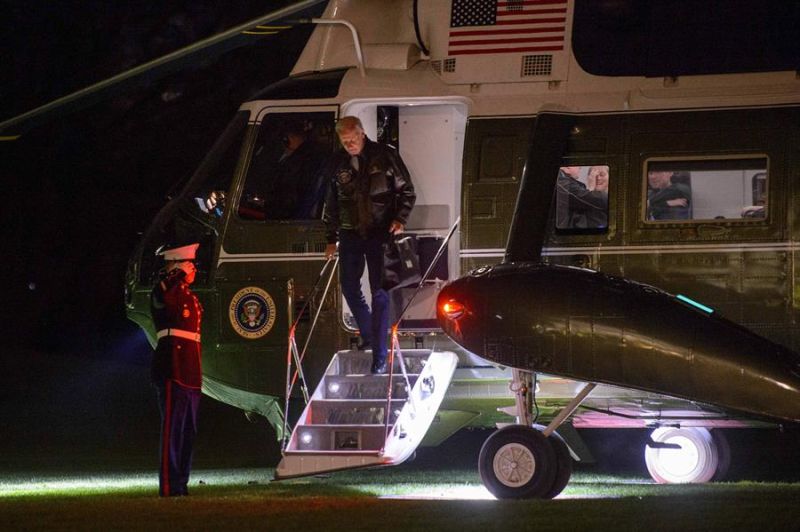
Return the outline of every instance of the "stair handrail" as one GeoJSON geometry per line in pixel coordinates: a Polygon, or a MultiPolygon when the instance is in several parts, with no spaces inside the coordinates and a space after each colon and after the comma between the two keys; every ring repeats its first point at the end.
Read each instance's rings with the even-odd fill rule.
{"type": "MultiPolygon", "coordinates": [[[[299,356],[300,363],[303,361],[309,346],[313,333],[315,329],[322,310],[323,304],[326,298],[335,274],[336,268],[338,265],[339,259],[338,256],[334,259],[327,259],[335,261],[321,298],[318,306],[308,334],[305,340],[303,348],[299,356]]],[[[314,294],[313,293],[301,311],[301,315],[309,303],[313,298],[314,294]]],[[[298,375],[296,370],[292,383],[293,385],[298,375]]]]}
{"type": "Polygon", "coordinates": [[[430,275],[438,262],[460,222],[460,215],[451,227],[446,237],[440,246],[437,252],[417,286],[416,289],[403,308],[395,323],[398,326],[404,315],[430,275]]]}
{"type": "Polygon", "coordinates": [[[400,322],[416,296],[440,259],[443,253],[460,222],[460,215],[455,221],[420,281],[412,295],[406,303],[395,322],[391,327],[391,345],[388,364],[389,368],[387,390],[387,400],[384,417],[385,431],[384,444],[388,440],[389,432],[389,423],[392,412],[391,408],[394,368],[394,357],[396,352],[399,359],[400,367],[405,381],[407,392],[407,399],[416,413],[416,407],[411,392],[412,388],[410,382],[401,349],[399,343],[398,331],[400,322]]]}
{"type": "Polygon", "coordinates": [[[283,443],[282,447],[284,451],[289,442],[290,435],[288,419],[290,396],[299,375],[302,384],[301,388],[306,405],[309,401],[307,383],[302,368],[302,363],[315,328],[339,261],[338,256],[327,258],[311,291],[304,305],[290,327],[288,336],[287,359],[286,386],[285,401],[283,417],[283,443]],[[333,264],[322,296],[304,344],[302,352],[298,353],[297,345],[295,336],[297,327],[301,319],[318,292],[320,281],[324,278],[326,270],[330,264],[333,264]],[[293,359],[296,367],[292,375],[292,363],[293,359]]]}

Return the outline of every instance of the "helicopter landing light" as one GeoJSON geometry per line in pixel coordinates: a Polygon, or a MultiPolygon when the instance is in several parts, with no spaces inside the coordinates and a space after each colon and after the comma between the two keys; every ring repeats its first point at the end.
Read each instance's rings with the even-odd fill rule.
{"type": "Polygon", "coordinates": [[[457,301],[453,299],[446,301],[442,306],[442,311],[445,316],[446,317],[451,320],[456,320],[460,318],[464,314],[466,309],[464,305],[457,301]]]}

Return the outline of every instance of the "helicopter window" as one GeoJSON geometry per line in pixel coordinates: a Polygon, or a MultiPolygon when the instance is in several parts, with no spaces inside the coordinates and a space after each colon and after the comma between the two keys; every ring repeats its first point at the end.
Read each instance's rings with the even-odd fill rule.
{"type": "Polygon", "coordinates": [[[196,282],[201,285],[207,281],[212,261],[217,224],[225,205],[225,192],[230,188],[240,155],[248,118],[248,112],[238,112],[215,143],[183,190],[168,203],[157,216],[145,236],[140,268],[140,281],[147,283],[154,282],[163,263],[161,258],[155,256],[155,251],[165,244],[174,245],[200,243],[196,263],[198,270],[196,282]]]}
{"type": "Polygon", "coordinates": [[[651,77],[796,70],[798,65],[796,28],[800,19],[797,3],[781,0],[667,0],[653,2],[634,0],[599,1],[595,0],[577,0],[575,4],[572,41],[575,58],[582,68],[591,74],[605,76],[646,76],[651,77]]]}
{"type": "Polygon", "coordinates": [[[239,215],[246,219],[269,220],[304,220],[320,218],[324,199],[326,182],[321,171],[322,165],[334,146],[334,116],[332,112],[310,113],[276,113],[267,115],[261,123],[246,181],[244,193],[239,208],[239,215]]]}
{"type": "Polygon", "coordinates": [[[733,220],[765,218],[767,214],[767,159],[744,157],[728,159],[708,159],[691,161],[681,160],[652,160],[645,163],[644,198],[644,215],[646,220],[651,222],[693,220],[733,220]]]}
{"type": "Polygon", "coordinates": [[[224,133],[212,148],[207,160],[203,164],[187,187],[187,192],[198,208],[212,219],[221,217],[226,204],[226,195],[231,185],[236,169],[239,158],[244,137],[247,113],[241,113],[237,116],[236,125],[228,128],[233,131],[224,133]]]}
{"type": "Polygon", "coordinates": [[[560,168],[556,186],[556,230],[574,230],[578,232],[605,232],[608,227],[608,205],[609,167],[604,165],[594,166],[564,166],[560,168]]]}

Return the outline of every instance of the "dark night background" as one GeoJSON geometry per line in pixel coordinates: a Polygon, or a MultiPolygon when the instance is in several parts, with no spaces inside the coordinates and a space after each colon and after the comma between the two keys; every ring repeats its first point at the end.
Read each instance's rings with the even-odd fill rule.
{"type": "MultiPolygon", "coordinates": [[[[0,143],[0,169],[4,203],[2,207],[2,342],[0,385],[0,467],[71,467],[106,460],[155,467],[158,436],[158,412],[149,380],[150,349],[144,337],[124,316],[123,279],[127,260],[150,220],[190,175],[242,102],[261,88],[288,75],[311,29],[306,25],[214,57],[202,53],[200,60],[158,80],[140,83],[73,112],[50,117],[16,141],[0,143]]],[[[148,61],[287,5],[290,1],[238,1],[110,2],[106,0],[48,2],[1,1],[0,120],[5,120],[148,61]]],[[[197,461],[211,465],[275,465],[277,445],[267,424],[250,425],[238,410],[204,398],[197,461]]]]}
{"type": "MultiPolygon", "coordinates": [[[[75,112],[52,117],[14,142],[0,142],[2,280],[0,386],[0,470],[144,467],[157,469],[158,412],[149,380],[150,349],[142,333],[124,317],[123,278],[127,260],[142,232],[170,195],[187,179],[240,104],[256,91],[288,74],[311,29],[303,26],[203,61],[160,79],[140,84],[75,112]]],[[[1,1],[0,121],[9,118],[142,63],[259,16],[291,2],[186,0],[163,3],[86,0],[53,3],[1,1]]],[[[279,448],[265,422],[250,425],[239,411],[204,397],[195,465],[208,467],[275,466],[279,448]]],[[[592,430],[585,434],[599,454],[612,464],[643,472],[642,434],[617,439],[592,430]]],[[[465,466],[473,465],[486,430],[457,436],[436,454],[454,461],[454,449],[465,456],[465,466]]],[[[763,433],[740,432],[739,448],[763,447],[763,433]]],[[[755,470],[774,470],[771,456],[754,454],[755,470]]],[[[780,452],[789,446],[783,436],[771,431],[780,452]]],[[[421,450],[421,466],[433,459],[430,450],[421,450]]]]}

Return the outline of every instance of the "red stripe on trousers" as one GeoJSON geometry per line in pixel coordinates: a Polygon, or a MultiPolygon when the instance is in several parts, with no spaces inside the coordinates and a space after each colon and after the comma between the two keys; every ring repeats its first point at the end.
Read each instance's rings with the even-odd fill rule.
{"type": "Polygon", "coordinates": [[[170,495],[169,469],[169,459],[171,427],[171,417],[172,403],[171,399],[172,391],[172,382],[168,379],[165,384],[165,414],[162,441],[162,453],[161,462],[163,486],[163,493],[166,497],[170,495]]]}

